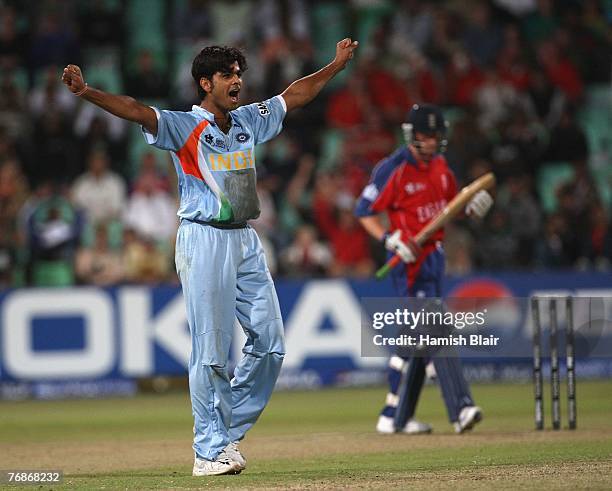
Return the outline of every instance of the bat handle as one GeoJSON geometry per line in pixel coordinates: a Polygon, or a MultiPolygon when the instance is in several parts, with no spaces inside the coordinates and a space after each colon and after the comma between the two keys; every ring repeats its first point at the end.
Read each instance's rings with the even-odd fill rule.
{"type": "Polygon", "coordinates": [[[394,256],[377,271],[375,275],[376,279],[381,280],[385,278],[393,268],[397,266],[401,261],[400,256],[394,256]]]}

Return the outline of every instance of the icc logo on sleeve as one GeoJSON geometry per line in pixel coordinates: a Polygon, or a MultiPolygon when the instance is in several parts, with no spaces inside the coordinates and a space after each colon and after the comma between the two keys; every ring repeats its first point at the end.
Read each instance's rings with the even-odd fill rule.
{"type": "Polygon", "coordinates": [[[235,138],[240,143],[244,143],[248,141],[250,137],[250,135],[246,133],[242,132],[240,133],[238,133],[235,138]]]}

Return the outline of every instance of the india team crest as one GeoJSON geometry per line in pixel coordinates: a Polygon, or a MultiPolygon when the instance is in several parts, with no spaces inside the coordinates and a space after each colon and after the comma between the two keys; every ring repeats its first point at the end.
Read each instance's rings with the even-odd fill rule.
{"type": "Polygon", "coordinates": [[[243,143],[247,142],[250,138],[250,135],[246,133],[243,132],[236,134],[235,138],[239,143],[243,143]]]}

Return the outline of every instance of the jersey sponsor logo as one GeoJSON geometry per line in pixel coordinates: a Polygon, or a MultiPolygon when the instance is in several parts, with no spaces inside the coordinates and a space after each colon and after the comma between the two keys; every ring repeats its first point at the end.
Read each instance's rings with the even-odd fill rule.
{"type": "Polygon", "coordinates": [[[431,202],[427,204],[422,206],[418,206],[416,210],[417,214],[417,218],[419,223],[425,223],[429,221],[440,213],[445,207],[447,203],[446,200],[440,200],[435,202],[431,202]]]}
{"type": "Polygon", "coordinates": [[[256,106],[258,109],[259,113],[262,117],[266,117],[269,116],[270,112],[268,106],[263,102],[259,102],[261,103],[257,103],[256,106]]]}
{"type": "Polygon", "coordinates": [[[414,183],[410,183],[406,184],[405,189],[408,194],[411,195],[424,190],[426,189],[426,185],[422,183],[418,182],[414,183]]]}
{"type": "Polygon", "coordinates": [[[240,143],[244,143],[250,139],[250,135],[246,133],[242,132],[240,133],[238,133],[235,138],[240,143]]]}
{"type": "Polygon", "coordinates": [[[364,189],[362,193],[362,197],[370,201],[375,201],[378,196],[379,192],[375,184],[371,183],[364,188],[364,189]]]}
{"type": "Polygon", "coordinates": [[[218,153],[211,153],[206,156],[210,166],[211,171],[230,171],[246,169],[255,167],[255,161],[251,149],[246,149],[248,150],[216,154],[218,153]]]}
{"type": "Polygon", "coordinates": [[[205,142],[209,145],[212,146],[225,150],[229,149],[228,148],[225,142],[222,138],[216,138],[212,135],[207,133],[204,137],[205,142]]]}

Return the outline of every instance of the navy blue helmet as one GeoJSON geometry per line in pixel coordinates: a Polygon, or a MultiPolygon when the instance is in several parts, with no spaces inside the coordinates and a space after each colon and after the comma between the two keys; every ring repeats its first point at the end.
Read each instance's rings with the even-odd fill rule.
{"type": "Polygon", "coordinates": [[[414,104],[408,114],[406,122],[402,124],[402,129],[407,146],[412,144],[419,148],[419,142],[415,138],[416,133],[422,133],[429,136],[436,136],[438,143],[438,152],[444,152],[447,145],[447,133],[448,123],[445,119],[439,107],[431,104],[414,104]]]}

